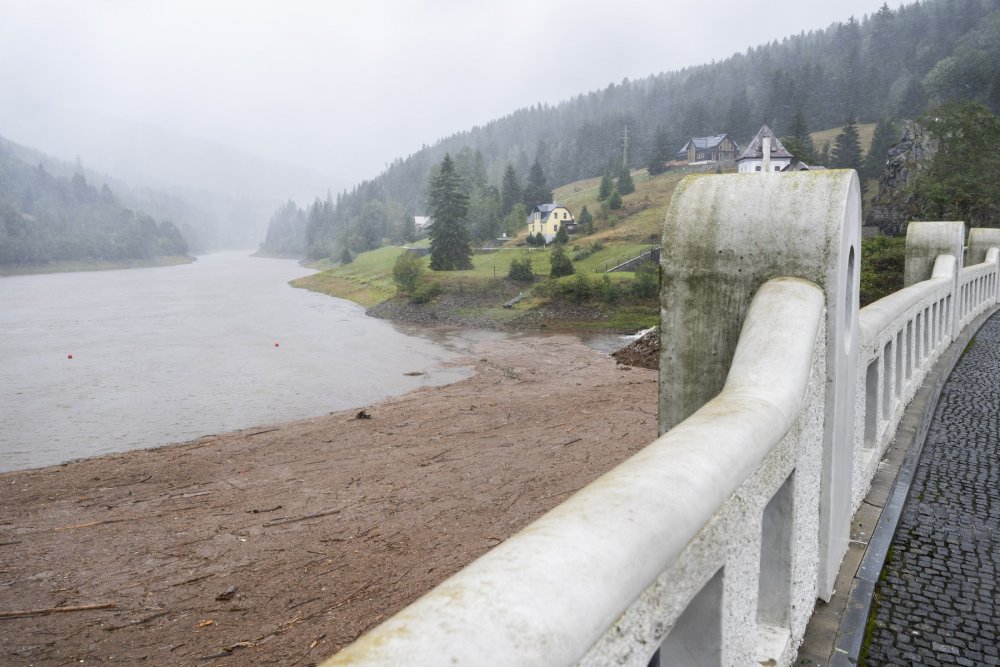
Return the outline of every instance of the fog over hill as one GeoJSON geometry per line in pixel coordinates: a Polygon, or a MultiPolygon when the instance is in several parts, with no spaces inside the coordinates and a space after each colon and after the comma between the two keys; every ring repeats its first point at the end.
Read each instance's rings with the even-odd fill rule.
{"type": "Polygon", "coordinates": [[[213,228],[193,244],[196,249],[205,250],[223,247],[254,248],[264,236],[268,219],[277,206],[290,199],[305,201],[321,193],[343,187],[344,183],[310,169],[256,156],[222,144],[179,134],[165,129],[141,123],[61,108],[35,108],[31,115],[13,111],[15,105],[0,105],[0,133],[13,141],[67,161],[78,160],[90,170],[102,174],[102,180],[128,186],[137,207],[153,210],[172,197],[173,217],[185,217],[184,208],[196,209],[211,221],[194,222],[196,226],[213,228]]]}
{"type": "Polygon", "coordinates": [[[291,0],[279,4],[262,0],[72,3],[57,0],[5,1],[0,22],[0,89],[5,90],[0,134],[71,160],[78,151],[86,162],[103,165],[105,160],[61,141],[58,147],[39,140],[47,132],[30,127],[54,109],[69,109],[163,128],[184,137],[209,139],[249,154],[313,169],[329,177],[308,193],[312,197],[372,177],[393,160],[441,138],[534,103],[554,104],[613,81],[704,63],[763,42],[878,10],[881,0],[844,0],[836,4],[773,0],[764,6],[737,0],[718,0],[700,5],[623,0],[612,7],[596,0],[512,0],[502,3],[451,3],[386,0],[375,3],[334,3],[317,0],[291,0]]]}

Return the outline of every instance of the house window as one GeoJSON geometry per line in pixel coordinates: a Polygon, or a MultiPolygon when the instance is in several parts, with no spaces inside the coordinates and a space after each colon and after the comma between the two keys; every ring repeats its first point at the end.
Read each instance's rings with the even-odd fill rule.
{"type": "Polygon", "coordinates": [[[762,168],[759,164],[758,166],[755,167],[755,171],[760,172],[762,168]]]}

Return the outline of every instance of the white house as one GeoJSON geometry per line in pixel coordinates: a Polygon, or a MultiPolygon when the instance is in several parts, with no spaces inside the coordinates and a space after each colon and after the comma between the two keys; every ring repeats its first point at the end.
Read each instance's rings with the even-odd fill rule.
{"type": "Polygon", "coordinates": [[[747,147],[736,159],[739,173],[772,172],[781,171],[793,161],[794,157],[785,148],[769,127],[765,124],[761,128],[753,140],[747,147]]]}

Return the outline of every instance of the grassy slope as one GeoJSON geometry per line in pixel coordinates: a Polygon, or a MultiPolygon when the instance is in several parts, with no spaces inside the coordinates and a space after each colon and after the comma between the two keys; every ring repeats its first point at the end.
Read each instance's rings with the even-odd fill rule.
{"type": "MultiPolygon", "coordinates": [[[[570,243],[570,255],[574,248],[585,248],[596,241],[605,244],[603,249],[575,263],[576,271],[590,274],[603,271],[637,255],[659,242],[660,230],[670,196],[684,174],[675,171],[651,179],[644,169],[632,172],[637,191],[624,197],[622,210],[610,212],[606,220],[595,220],[595,233],[589,236],[575,236],[570,243]]],[[[374,305],[394,295],[395,289],[392,279],[392,266],[402,249],[398,247],[386,247],[358,255],[350,265],[329,267],[318,265],[325,271],[293,281],[293,285],[352,300],[366,306],[374,305]]],[[[428,278],[445,284],[505,277],[513,258],[524,256],[530,257],[536,275],[548,275],[550,249],[531,249],[515,245],[524,241],[526,228],[507,247],[496,252],[473,255],[474,268],[466,271],[428,273],[428,278]]],[[[600,210],[597,194],[600,179],[586,179],[558,188],[553,194],[577,216],[585,204],[596,216],[600,210]]],[[[614,280],[630,279],[631,274],[626,273],[614,280]]]]}
{"type": "MultiPolygon", "coordinates": [[[[642,168],[632,172],[637,191],[624,197],[622,209],[601,215],[601,204],[597,198],[601,178],[585,179],[559,187],[554,192],[554,198],[578,217],[585,205],[595,218],[595,232],[588,236],[571,237],[569,255],[598,241],[606,247],[584,259],[574,262],[577,271],[598,278],[598,274],[659,244],[666,210],[676,186],[690,171],[678,170],[652,177],[642,168]]],[[[372,306],[394,296],[396,291],[392,279],[392,266],[402,249],[398,247],[386,247],[358,255],[351,264],[344,266],[317,265],[323,272],[293,281],[293,285],[352,300],[365,306],[372,306]]],[[[496,252],[473,254],[473,270],[425,273],[426,279],[438,282],[446,289],[450,286],[464,289],[485,288],[488,281],[505,278],[512,260],[525,255],[531,259],[535,273],[540,276],[548,276],[550,249],[529,249],[523,244],[528,232],[526,226],[506,247],[496,252]]],[[[513,311],[497,307],[477,310],[501,321],[517,312],[544,304],[545,298],[529,297],[513,311]]],[[[832,142],[842,128],[834,128],[812,134],[818,149],[827,141],[832,142]]],[[[863,149],[867,151],[872,139],[874,124],[858,125],[863,149]]],[[[631,280],[633,273],[617,273],[611,275],[615,282],[631,280]]],[[[413,245],[427,246],[426,240],[413,245]]],[[[573,280],[570,276],[559,281],[573,280]]],[[[608,325],[615,326],[613,319],[608,325]]]]}
{"type": "MultiPolygon", "coordinates": [[[[841,132],[843,127],[838,127],[811,133],[810,135],[817,151],[822,150],[824,144],[828,142],[832,150],[835,143],[836,138],[841,132]]],[[[876,125],[874,122],[869,124],[858,124],[857,127],[861,146],[863,154],[867,155],[871,145],[876,125]]]]}

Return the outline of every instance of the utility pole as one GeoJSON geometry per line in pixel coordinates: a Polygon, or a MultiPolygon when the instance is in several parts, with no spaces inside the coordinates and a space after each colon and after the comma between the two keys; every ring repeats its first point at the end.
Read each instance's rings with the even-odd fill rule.
{"type": "Polygon", "coordinates": [[[627,123],[624,128],[623,154],[623,164],[627,169],[628,163],[628,153],[629,143],[628,132],[628,128],[627,123]]]}

